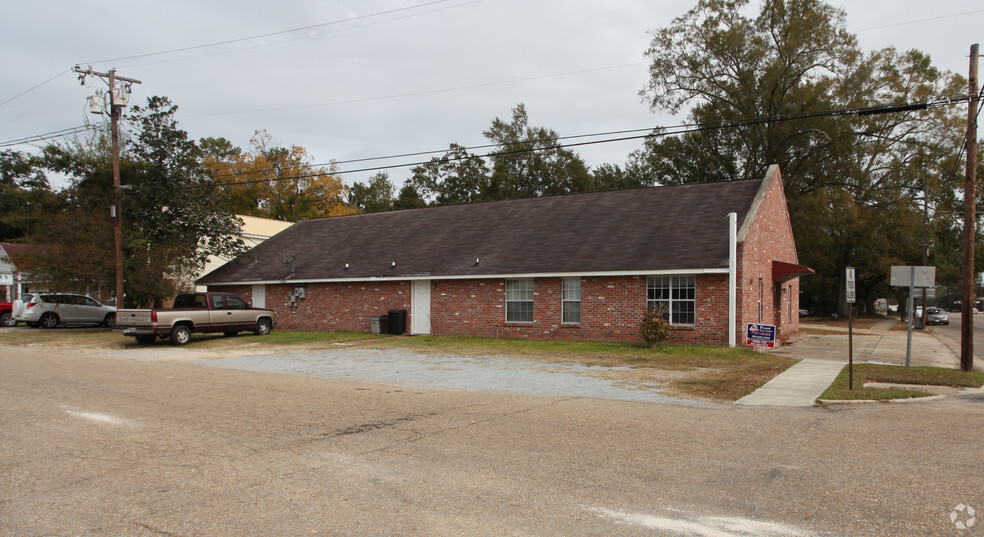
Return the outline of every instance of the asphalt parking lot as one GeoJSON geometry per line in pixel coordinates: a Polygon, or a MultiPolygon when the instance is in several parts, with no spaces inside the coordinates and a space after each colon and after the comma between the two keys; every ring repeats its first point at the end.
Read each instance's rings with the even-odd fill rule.
{"type": "Polygon", "coordinates": [[[561,394],[534,395],[487,390],[477,379],[471,389],[421,386],[418,375],[468,376],[496,363],[476,359],[473,371],[443,359],[425,360],[409,371],[394,357],[379,356],[371,369],[391,375],[384,383],[366,380],[360,370],[336,357],[329,376],[306,355],[245,355],[215,358],[215,353],[163,345],[126,354],[87,349],[64,353],[32,346],[0,349],[0,534],[24,536],[75,535],[580,535],[740,536],[975,535],[958,529],[953,521],[967,522],[967,508],[984,506],[979,440],[984,432],[984,398],[965,397],[914,405],[869,405],[862,408],[741,408],[730,405],[696,405],[561,394]]]}

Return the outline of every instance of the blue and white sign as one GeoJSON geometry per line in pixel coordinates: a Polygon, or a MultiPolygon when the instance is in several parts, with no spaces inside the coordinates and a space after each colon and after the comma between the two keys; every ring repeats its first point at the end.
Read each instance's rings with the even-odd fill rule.
{"type": "Polygon", "coordinates": [[[763,324],[750,323],[747,325],[746,340],[746,345],[754,347],[763,347],[774,348],[776,339],[776,326],[763,324]]]}

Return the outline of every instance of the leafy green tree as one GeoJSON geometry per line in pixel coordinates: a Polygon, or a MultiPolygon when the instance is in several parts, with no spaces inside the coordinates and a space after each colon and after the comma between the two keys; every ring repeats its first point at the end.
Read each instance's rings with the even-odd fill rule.
{"type": "Polygon", "coordinates": [[[607,190],[615,190],[637,188],[653,186],[653,180],[644,173],[637,173],[631,168],[624,170],[617,165],[605,163],[595,168],[591,172],[593,189],[598,191],[607,190]]]}
{"type": "MultiPolygon", "coordinates": [[[[177,125],[174,115],[177,109],[167,98],[151,97],[146,107],[134,107],[126,119],[135,131],[132,141],[123,145],[120,167],[123,200],[122,205],[126,304],[158,304],[175,293],[188,276],[201,271],[210,255],[233,257],[245,249],[238,235],[241,224],[228,209],[222,195],[201,165],[202,151],[177,125]]],[[[60,204],[41,225],[33,226],[25,241],[33,245],[25,269],[46,280],[51,288],[85,290],[112,289],[115,271],[113,223],[110,211],[114,196],[111,155],[107,133],[103,131],[90,138],[45,147],[42,158],[45,169],[70,177],[70,185],[56,195],[60,204]]]]}
{"type": "Polygon", "coordinates": [[[412,169],[413,175],[409,181],[421,194],[424,198],[433,199],[436,205],[448,205],[472,203],[496,198],[500,190],[492,184],[493,179],[483,159],[469,152],[462,146],[452,143],[448,151],[440,157],[432,158],[430,162],[412,169]]]}
{"type": "Polygon", "coordinates": [[[496,118],[489,129],[484,132],[485,137],[498,146],[491,154],[492,170],[491,186],[488,199],[510,199],[545,196],[589,191],[593,190],[590,173],[582,159],[573,151],[560,147],[558,140],[559,136],[555,131],[530,125],[525,105],[521,103],[512,110],[512,118],[508,121],[496,118]]]}
{"type": "MultiPolygon", "coordinates": [[[[819,0],[765,0],[755,18],[746,15],[747,0],[703,0],[668,27],[655,31],[649,50],[650,84],[641,92],[654,110],[688,111],[689,121],[702,127],[672,138],[659,131],[631,158],[628,169],[649,175],[662,185],[760,177],[771,163],[781,165],[801,261],[817,269],[817,276],[803,279],[804,302],[834,309],[845,305],[836,303],[845,265],[858,267],[858,293],[871,306],[875,297],[887,293],[887,271],[891,264],[919,264],[922,232],[921,199],[928,184],[933,212],[948,212],[957,176],[932,163],[954,162],[960,130],[955,128],[956,110],[949,108],[831,116],[826,111],[908,103],[962,93],[959,76],[939,72],[925,55],[917,51],[900,53],[891,48],[867,53],[858,47],[856,38],[845,29],[845,13],[819,0]],[[779,117],[801,115],[796,121],[779,117]]],[[[941,226],[932,231],[948,232],[941,226]]]]}
{"type": "Polygon", "coordinates": [[[27,232],[44,219],[57,203],[54,193],[42,168],[37,166],[37,159],[21,152],[4,150],[0,152],[0,242],[23,237],[27,232]]]}
{"type": "Polygon", "coordinates": [[[414,185],[407,183],[401,189],[393,204],[393,210],[399,210],[421,208],[428,206],[427,202],[421,195],[414,185]]]}
{"type": "Polygon", "coordinates": [[[388,173],[380,172],[371,177],[365,185],[356,181],[349,190],[348,202],[350,206],[355,207],[363,213],[372,213],[392,210],[394,202],[395,187],[389,180],[388,173]]]}

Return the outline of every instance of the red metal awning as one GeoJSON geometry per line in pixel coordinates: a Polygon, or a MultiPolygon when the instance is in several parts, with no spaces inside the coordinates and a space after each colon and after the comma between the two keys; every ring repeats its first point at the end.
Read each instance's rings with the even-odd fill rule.
{"type": "Polygon", "coordinates": [[[773,260],[772,263],[772,274],[774,282],[784,283],[792,279],[802,276],[815,274],[815,271],[807,266],[794,264],[773,260]]]}

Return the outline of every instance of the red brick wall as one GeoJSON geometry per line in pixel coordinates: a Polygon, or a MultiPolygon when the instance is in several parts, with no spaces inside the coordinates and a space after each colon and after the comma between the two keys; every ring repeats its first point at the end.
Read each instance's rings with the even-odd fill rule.
{"type": "MultiPolygon", "coordinates": [[[[491,337],[617,341],[641,341],[640,324],[646,304],[647,280],[645,276],[581,278],[581,322],[577,324],[562,324],[561,278],[535,278],[534,283],[534,323],[507,323],[505,319],[505,279],[435,280],[431,282],[431,328],[434,335],[469,335],[491,337]]],[[[410,282],[306,284],[306,297],[291,308],[288,297],[293,285],[266,285],[266,307],[275,310],[278,328],[288,330],[370,330],[370,315],[385,315],[391,309],[408,309],[407,328],[409,332],[412,313],[410,282]]],[[[696,324],[692,326],[673,326],[670,343],[727,345],[727,275],[699,275],[695,277],[696,293],[696,324]]],[[[252,286],[221,287],[250,301],[252,294],[252,286]]]]}
{"type": "MultiPolygon", "coordinates": [[[[644,275],[620,277],[581,277],[581,322],[577,324],[562,323],[562,278],[534,278],[534,321],[530,323],[507,323],[505,317],[505,279],[435,281],[432,285],[431,326],[434,335],[474,335],[478,336],[611,341],[642,341],[640,325],[646,305],[647,279],[644,275]]],[[[670,343],[727,344],[727,275],[700,275],[696,277],[696,326],[673,326],[670,343]]]]}
{"type": "MultiPolygon", "coordinates": [[[[364,282],[360,283],[305,283],[306,298],[298,299],[295,306],[290,305],[289,296],[296,284],[266,285],[266,308],[274,310],[278,329],[303,331],[338,330],[370,331],[370,315],[386,315],[390,309],[408,309],[407,330],[409,330],[410,282],[364,282]]],[[[221,290],[236,293],[248,301],[252,298],[252,286],[212,286],[209,290],[221,290]]]]}
{"type": "Polygon", "coordinates": [[[798,259],[780,174],[777,169],[775,175],[766,192],[755,219],[739,247],[738,294],[738,320],[739,342],[743,345],[745,328],[748,323],[763,323],[777,326],[777,337],[782,340],[792,337],[799,331],[799,278],[780,284],[772,281],[772,260],[798,264],[798,259]],[[759,302],[761,298],[762,314],[759,319],[759,302]],[[789,313],[791,307],[793,315],[791,320],[789,313]],[[759,282],[760,278],[762,283],[760,294],[759,282]]]}

